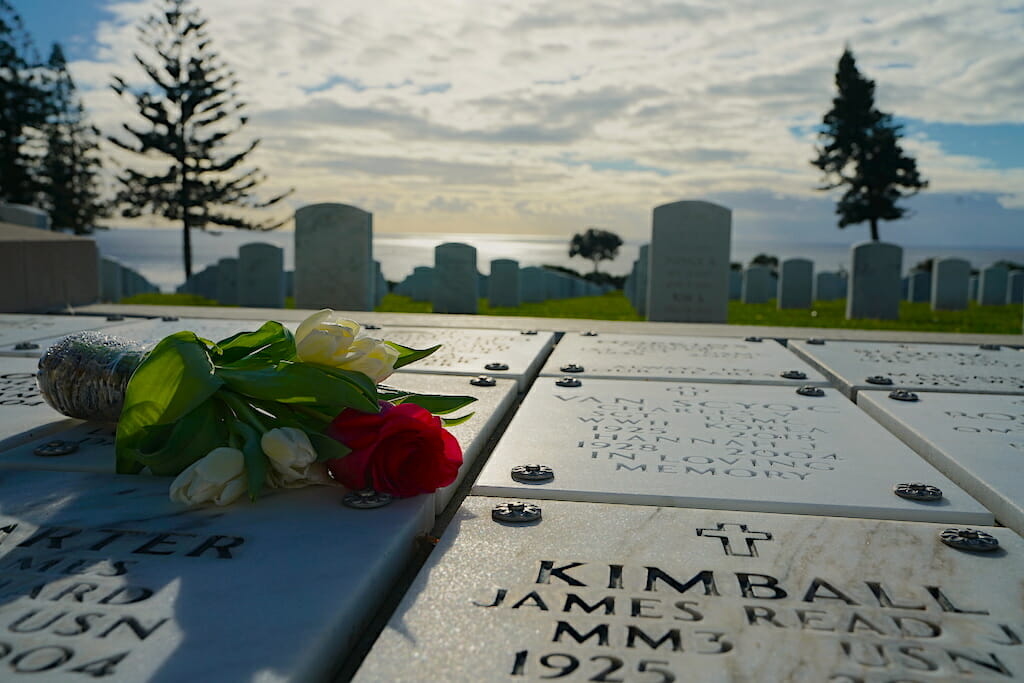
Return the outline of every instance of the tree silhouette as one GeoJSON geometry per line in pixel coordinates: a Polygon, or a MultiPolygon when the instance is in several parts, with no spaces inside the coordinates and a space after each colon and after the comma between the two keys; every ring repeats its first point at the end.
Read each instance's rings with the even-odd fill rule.
{"type": "Polygon", "coordinates": [[[242,130],[248,119],[240,114],[245,105],[237,97],[238,81],[217,54],[211,50],[205,22],[197,9],[188,6],[187,0],[158,0],[158,11],[144,20],[139,27],[141,41],[153,53],[151,62],[136,54],[135,58],[149,79],[148,87],[134,89],[116,75],[112,87],[119,95],[131,98],[148,127],[139,129],[127,123],[122,126],[132,139],[129,143],[112,136],[110,140],[121,148],[168,163],[164,171],[155,173],[126,168],[118,177],[120,188],[117,197],[125,217],[139,217],[147,210],[183,224],[183,257],[186,280],[192,274],[191,229],[206,229],[210,224],[248,230],[271,230],[283,224],[284,220],[255,222],[239,215],[224,213],[223,208],[261,209],[279,203],[290,191],[261,202],[252,191],[266,179],[256,167],[246,170],[238,168],[258,145],[259,139],[241,147],[229,144],[232,135],[242,130]]]}
{"type": "Polygon", "coordinates": [[[578,255],[593,262],[593,273],[597,273],[599,261],[614,259],[623,242],[618,235],[609,231],[594,228],[590,228],[583,234],[578,233],[574,235],[570,243],[569,254],[570,258],[578,255]]]}
{"type": "Polygon", "coordinates": [[[42,206],[49,212],[54,229],[71,228],[77,234],[91,234],[97,218],[108,216],[111,208],[101,197],[99,182],[101,162],[98,156],[98,130],[86,122],[84,109],[78,96],[74,82],[67,70],[66,60],[59,44],[54,44],[48,64],[50,74],[49,92],[50,112],[44,128],[47,150],[41,165],[42,206]]]}
{"type": "Polygon", "coordinates": [[[6,0],[0,0],[0,198],[16,203],[35,204],[38,198],[39,183],[35,173],[42,153],[41,130],[47,116],[47,102],[43,72],[30,37],[25,30],[20,17],[6,0]]]}
{"type": "Polygon", "coordinates": [[[904,153],[898,142],[902,127],[893,122],[892,115],[876,110],[874,100],[875,83],[858,72],[852,52],[847,47],[839,60],[835,80],[838,93],[834,99],[832,109],[825,114],[819,136],[824,144],[816,148],[818,155],[811,163],[823,172],[825,185],[817,189],[828,191],[842,186],[847,189],[836,205],[840,228],[866,221],[870,223],[872,241],[878,241],[878,221],[883,220],[896,220],[905,216],[908,210],[897,205],[898,200],[911,196],[927,186],[927,182],[919,176],[915,160],[904,153]]]}

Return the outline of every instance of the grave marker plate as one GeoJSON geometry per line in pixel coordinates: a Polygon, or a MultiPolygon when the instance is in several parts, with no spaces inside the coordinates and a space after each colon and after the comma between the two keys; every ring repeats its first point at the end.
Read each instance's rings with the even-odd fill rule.
{"type": "Polygon", "coordinates": [[[17,350],[13,347],[22,342],[30,342],[53,337],[58,339],[76,331],[106,328],[116,324],[101,316],[28,315],[18,314],[0,314],[0,353],[7,355],[18,355],[38,357],[45,346],[39,341],[40,349],[17,350]]]}
{"type": "Polygon", "coordinates": [[[959,680],[1009,680],[1024,670],[1024,586],[1019,579],[1024,542],[1007,529],[987,529],[1003,546],[993,557],[948,548],[938,539],[945,525],[534,500],[543,509],[540,522],[516,527],[492,521],[491,510],[506,499],[469,497],[356,674],[354,681],[532,681],[546,679],[573,681],[772,681],[817,682],[959,680]]]}
{"type": "MultiPolygon", "coordinates": [[[[0,470],[16,469],[100,473],[115,474],[115,441],[116,425],[67,419],[66,429],[53,430],[42,436],[0,452],[0,470]],[[58,453],[54,448],[62,448],[70,452],[58,453]]],[[[169,486],[171,479],[166,479],[165,484],[169,486]]]]}
{"type": "Polygon", "coordinates": [[[584,368],[579,377],[701,381],[740,384],[828,385],[824,377],[775,341],[768,339],[758,342],[732,338],[635,335],[602,333],[597,336],[584,336],[578,333],[567,333],[560,341],[541,371],[544,376],[561,376],[567,373],[561,369],[572,362],[584,368]],[[785,372],[794,370],[804,373],[805,378],[787,379],[780,375],[785,372]]]}
{"type": "Polygon", "coordinates": [[[0,357],[0,452],[53,432],[68,428],[80,422],[60,414],[46,403],[39,391],[35,376],[37,368],[37,360],[28,358],[0,357]]]}
{"type": "Polygon", "coordinates": [[[431,495],[404,499],[371,511],[344,508],[333,486],[271,492],[254,505],[241,503],[228,508],[186,509],[168,500],[167,483],[140,477],[69,473],[0,471],[1,526],[0,571],[5,584],[0,622],[4,629],[0,679],[16,673],[43,673],[46,681],[76,681],[104,676],[116,681],[263,680],[324,680],[357,637],[412,554],[414,538],[428,529],[434,517],[431,495]]]}
{"type": "Polygon", "coordinates": [[[977,345],[881,343],[828,341],[824,344],[810,345],[803,341],[790,341],[789,348],[823,373],[848,396],[852,397],[858,390],[879,388],[880,384],[866,381],[870,378],[886,377],[893,383],[885,387],[922,391],[1015,394],[1024,394],[1024,353],[1009,347],[985,349],[977,345]]]}
{"type": "Polygon", "coordinates": [[[556,386],[556,379],[541,378],[535,383],[488,460],[473,489],[475,495],[523,496],[580,501],[692,507],[801,514],[982,524],[993,523],[990,513],[833,389],[817,389],[818,396],[799,395],[795,389],[771,386],[742,386],[586,379],[577,387],[556,386]],[[897,498],[892,489],[906,482],[924,482],[942,488],[946,498],[931,504],[897,498]],[[534,462],[552,467],[555,479],[542,484],[524,484],[511,479],[511,468],[534,462]]]}
{"type": "Polygon", "coordinates": [[[1024,397],[1006,396],[926,393],[916,402],[894,401],[885,392],[863,391],[858,394],[857,401],[862,408],[960,486],[993,511],[999,522],[1024,535],[1024,469],[1020,466],[1024,451],[1024,397]]]}
{"type": "Polygon", "coordinates": [[[441,349],[424,359],[403,368],[403,371],[425,373],[470,375],[487,374],[496,377],[510,377],[518,380],[521,391],[530,379],[535,376],[546,353],[554,345],[554,334],[542,331],[528,336],[516,330],[499,330],[444,328],[418,328],[385,326],[382,330],[370,332],[376,336],[413,348],[427,348],[441,343],[441,349]],[[505,370],[498,369],[502,365],[508,366],[505,370]]]}

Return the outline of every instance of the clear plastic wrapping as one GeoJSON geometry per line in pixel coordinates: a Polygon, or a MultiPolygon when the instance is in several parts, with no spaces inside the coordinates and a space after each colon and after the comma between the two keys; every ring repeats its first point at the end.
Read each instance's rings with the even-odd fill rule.
{"type": "Polygon", "coordinates": [[[129,379],[146,354],[146,350],[138,343],[93,331],[87,331],[71,335],[49,348],[40,359],[37,380],[43,397],[54,409],[70,417],[93,421],[116,422],[122,410],[125,392],[129,379]]]}

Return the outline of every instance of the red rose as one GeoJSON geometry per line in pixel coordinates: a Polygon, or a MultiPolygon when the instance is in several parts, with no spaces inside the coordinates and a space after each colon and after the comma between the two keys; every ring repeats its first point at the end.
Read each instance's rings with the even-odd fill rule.
{"type": "Polygon", "coordinates": [[[346,457],[328,460],[327,466],[332,477],[351,489],[369,488],[401,497],[433,492],[454,482],[462,462],[462,452],[458,441],[442,427],[441,420],[422,407],[410,403],[395,405],[384,403],[379,414],[370,414],[351,409],[344,410],[328,425],[327,434],[352,449],[346,457]]]}

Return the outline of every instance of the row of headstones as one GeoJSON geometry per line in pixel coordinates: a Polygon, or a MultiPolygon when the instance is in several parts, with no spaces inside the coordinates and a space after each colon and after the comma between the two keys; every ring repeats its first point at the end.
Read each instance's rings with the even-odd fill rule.
{"type": "Polygon", "coordinates": [[[118,303],[123,298],[130,297],[138,294],[158,292],[159,288],[135,270],[125,266],[115,260],[101,256],[98,270],[100,284],[99,288],[101,301],[106,302],[118,303]]]}
{"type": "MultiPolygon", "coordinates": [[[[515,307],[525,302],[542,302],[548,300],[601,295],[610,290],[610,286],[604,286],[576,277],[538,267],[520,268],[519,263],[511,259],[495,259],[490,262],[490,277],[477,273],[477,298],[487,298],[490,307],[515,307]]],[[[455,302],[447,302],[444,291],[434,294],[436,264],[434,268],[424,266],[416,267],[395,289],[396,294],[407,296],[418,302],[435,302],[435,295],[441,306],[451,307],[455,302]]],[[[467,296],[457,302],[461,310],[457,312],[472,313],[467,296]]],[[[446,259],[442,248],[441,267],[445,267],[451,262],[446,259]]],[[[469,247],[474,252],[466,256],[475,260],[475,248],[469,247]]],[[[450,243],[455,247],[468,247],[458,243],[450,243]]],[[[449,275],[441,280],[451,282],[449,275]]],[[[439,249],[450,245],[439,245],[439,249]]],[[[435,260],[438,253],[435,249],[435,260]]]]}
{"type": "Polygon", "coordinates": [[[958,307],[945,310],[959,310],[965,308],[968,300],[975,301],[980,305],[1000,305],[1024,303],[1024,270],[1010,270],[1004,265],[992,265],[982,270],[979,275],[970,275],[970,266],[964,259],[942,259],[944,266],[941,276],[934,265],[932,272],[916,270],[911,271],[901,282],[901,293],[904,300],[912,302],[933,301],[932,293],[936,286],[935,282],[940,276],[950,281],[946,284],[947,298],[956,300],[958,307]],[[967,275],[966,284],[964,280],[965,266],[967,275]]]}

